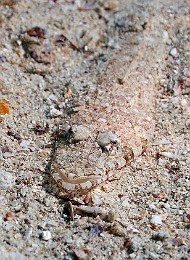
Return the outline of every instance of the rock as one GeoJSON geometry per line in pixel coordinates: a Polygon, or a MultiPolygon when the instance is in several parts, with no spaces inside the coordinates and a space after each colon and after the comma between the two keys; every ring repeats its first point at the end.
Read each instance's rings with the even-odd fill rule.
{"type": "Polygon", "coordinates": [[[165,29],[163,32],[163,38],[164,42],[169,43],[170,43],[169,35],[167,31],[165,29]]]}
{"type": "Polygon", "coordinates": [[[15,182],[15,178],[14,173],[8,172],[2,170],[0,173],[0,189],[5,189],[12,188],[14,186],[15,182]]]}
{"type": "Polygon", "coordinates": [[[30,146],[30,141],[28,140],[22,140],[20,144],[20,146],[24,148],[28,148],[29,144],[30,146]]]}
{"type": "Polygon", "coordinates": [[[79,249],[75,249],[74,252],[76,255],[77,259],[86,259],[88,255],[83,251],[85,250],[79,249]]]}
{"type": "Polygon", "coordinates": [[[117,0],[107,0],[106,2],[105,0],[104,7],[105,9],[109,11],[117,11],[119,8],[119,1],[117,0]]]}
{"type": "Polygon", "coordinates": [[[171,49],[169,54],[174,58],[176,58],[178,55],[177,49],[175,47],[171,49]]]}
{"type": "Polygon", "coordinates": [[[40,235],[40,236],[42,239],[42,240],[46,241],[50,240],[52,236],[51,235],[50,231],[43,231],[40,235]]]}
{"type": "Polygon", "coordinates": [[[29,227],[25,232],[25,237],[26,241],[29,241],[32,235],[33,231],[32,227],[29,227]]]}
{"type": "Polygon", "coordinates": [[[152,224],[161,225],[162,225],[162,220],[160,216],[158,215],[152,215],[151,222],[152,224]]]}
{"type": "Polygon", "coordinates": [[[159,152],[159,154],[165,157],[172,159],[174,158],[174,154],[173,154],[170,152],[162,151],[164,152],[159,152]]]}
{"type": "Polygon", "coordinates": [[[63,113],[55,108],[52,108],[49,113],[51,117],[56,117],[61,115],[63,113]]]}
{"type": "Polygon", "coordinates": [[[112,227],[111,226],[110,233],[116,236],[123,237],[127,236],[126,235],[126,234],[122,226],[118,224],[114,224],[112,227]]]}
{"type": "Polygon", "coordinates": [[[90,137],[90,132],[88,128],[82,125],[75,125],[73,126],[72,127],[72,131],[74,136],[74,140],[76,141],[80,141],[88,139],[89,135],[90,137]]]}
{"type": "Polygon", "coordinates": [[[102,204],[102,199],[101,201],[100,197],[95,194],[94,194],[92,198],[92,201],[94,205],[98,205],[98,206],[102,204]]]}
{"type": "Polygon", "coordinates": [[[159,231],[157,232],[156,232],[152,235],[152,239],[156,241],[163,241],[167,238],[169,237],[169,233],[166,231],[159,231]]]}
{"type": "Polygon", "coordinates": [[[126,208],[130,208],[131,204],[130,206],[129,199],[128,198],[124,198],[122,202],[122,206],[126,208]]]}
{"type": "Polygon", "coordinates": [[[164,208],[166,209],[170,209],[170,205],[168,203],[164,203],[164,208]]]}
{"type": "Polygon", "coordinates": [[[75,253],[73,252],[68,252],[67,255],[62,259],[67,260],[73,260],[78,259],[75,253]]]}
{"type": "Polygon", "coordinates": [[[95,225],[91,227],[90,228],[90,232],[89,230],[90,234],[98,234],[98,235],[102,233],[104,230],[103,226],[102,226],[98,224],[95,225]]]}
{"type": "Polygon", "coordinates": [[[156,207],[154,203],[150,203],[152,204],[149,204],[149,207],[152,209],[156,209],[156,207]]]}
{"type": "Polygon", "coordinates": [[[117,135],[111,131],[103,131],[105,132],[100,132],[98,136],[97,141],[100,147],[104,149],[106,149],[106,147],[112,143],[116,143],[118,142],[117,139],[117,135]]]}

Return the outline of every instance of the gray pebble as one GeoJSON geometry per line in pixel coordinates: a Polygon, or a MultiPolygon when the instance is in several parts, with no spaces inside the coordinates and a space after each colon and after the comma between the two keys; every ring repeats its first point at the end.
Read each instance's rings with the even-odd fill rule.
{"type": "Polygon", "coordinates": [[[10,172],[2,171],[0,173],[0,189],[6,190],[4,189],[12,188],[14,186],[15,182],[15,178],[14,173],[10,172]]]}
{"type": "Polygon", "coordinates": [[[175,58],[176,57],[178,56],[178,53],[176,48],[175,47],[170,50],[170,55],[175,58]]]}
{"type": "Polygon", "coordinates": [[[76,141],[80,141],[88,139],[89,135],[90,137],[90,132],[88,128],[82,125],[75,125],[73,126],[72,127],[72,131],[74,135],[74,140],[76,141]]]}
{"type": "Polygon", "coordinates": [[[97,139],[98,144],[103,148],[104,148],[112,142],[117,142],[117,135],[111,131],[107,131],[103,132],[100,132],[97,139]]]}

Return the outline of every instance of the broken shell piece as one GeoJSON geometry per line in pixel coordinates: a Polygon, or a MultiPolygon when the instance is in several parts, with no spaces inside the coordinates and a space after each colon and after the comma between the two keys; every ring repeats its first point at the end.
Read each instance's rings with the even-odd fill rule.
{"type": "Polygon", "coordinates": [[[52,236],[51,235],[50,231],[43,231],[41,234],[41,238],[45,241],[46,241],[50,240],[52,236]]]}
{"type": "Polygon", "coordinates": [[[158,215],[153,215],[151,219],[151,223],[154,224],[158,225],[162,225],[162,220],[160,216],[158,215]]]}
{"type": "Polygon", "coordinates": [[[159,152],[159,154],[165,157],[172,159],[175,157],[174,154],[170,153],[172,152],[168,152],[164,151],[166,152],[162,151],[164,152],[159,152]]]}

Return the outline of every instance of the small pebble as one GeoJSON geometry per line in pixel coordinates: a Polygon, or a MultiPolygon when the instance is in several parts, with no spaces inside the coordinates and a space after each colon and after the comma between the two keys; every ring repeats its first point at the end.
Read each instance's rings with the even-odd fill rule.
{"type": "Polygon", "coordinates": [[[33,230],[30,226],[25,232],[25,237],[26,241],[30,240],[30,239],[32,235],[33,230]]]}
{"type": "Polygon", "coordinates": [[[175,58],[178,56],[178,53],[176,48],[175,47],[170,50],[170,55],[175,58]]]}
{"type": "Polygon", "coordinates": [[[20,144],[20,146],[24,148],[28,148],[29,144],[30,146],[30,141],[28,140],[22,140],[20,144]]]}
{"type": "Polygon", "coordinates": [[[93,234],[100,234],[104,231],[103,226],[102,226],[98,224],[95,225],[91,227],[90,228],[90,233],[93,234]]]}
{"type": "Polygon", "coordinates": [[[93,195],[92,200],[93,204],[98,206],[102,204],[102,201],[95,193],[94,196],[93,195]]]}
{"type": "Polygon", "coordinates": [[[163,38],[164,42],[169,42],[169,35],[167,31],[165,29],[163,32],[163,38]]]}
{"type": "Polygon", "coordinates": [[[169,209],[170,209],[170,205],[168,203],[164,203],[164,208],[169,209]]]}
{"type": "Polygon", "coordinates": [[[41,236],[42,240],[46,241],[50,240],[52,236],[51,235],[50,231],[43,231],[41,234],[41,236]]]}
{"type": "Polygon", "coordinates": [[[90,132],[88,128],[82,125],[75,125],[73,126],[72,127],[72,131],[74,135],[74,139],[77,141],[80,141],[88,139],[89,135],[90,137],[90,132]]]}
{"type": "Polygon", "coordinates": [[[107,0],[106,2],[105,0],[104,7],[105,9],[111,11],[117,11],[119,8],[119,1],[117,0],[107,0]]]}
{"type": "Polygon", "coordinates": [[[126,208],[130,208],[131,205],[130,204],[128,199],[126,197],[122,202],[122,206],[126,208]]]}
{"type": "Polygon", "coordinates": [[[174,158],[174,154],[173,154],[170,152],[160,152],[159,154],[165,157],[172,159],[174,158]]]}
{"type": "Polygon", "coordinates": [[[134,226],[130,224],[129,226],[128,224],[127,231],[130,233],[138,234],[139,232],[139,230],[134,227],[134,226]]]}
{"type": "Polygon", "coordinates": [[[152,209],[156,209],[156,207],[154,203],[150,203],[152,204],[149,204],[149,207],[152,209]]]}
{"type": "Polygon", "coordinates": [[[162,225],[162,221],[160,216],[158,215],[152,215],[151,222],[152,224],[161,225],[162,225]]]}
{"type": "Polygon", "coordinates": [[[122,226],[118,224],[115,224],[111,227],[110,232],[110,233],[116,236],[125,237],[125,235],[126,235],[122,226]]]}
{"type": "Polygon", "coordinates": [[[8,172],[1,170],[0,179],[0,189],[2,190],[6,189],[11,188],[14,186],[15,182],[15,178],[14,173],[10,172],[8,172]]]}
{"type": "Polygon", "coordinates": [[[87,257],[87,255],[84,250],[83,250],[79,248],[80,249],[75,249],[74,251],[75,255],[76,253],[77,259],[86,259],[87,257]]]}
{"type": "Polygon", "coordinates": [[[62,112],[54,108],[52,108],[49,113],[50,113],[50,116],[53,117],[59,116],[63,113],[62,112]]]}

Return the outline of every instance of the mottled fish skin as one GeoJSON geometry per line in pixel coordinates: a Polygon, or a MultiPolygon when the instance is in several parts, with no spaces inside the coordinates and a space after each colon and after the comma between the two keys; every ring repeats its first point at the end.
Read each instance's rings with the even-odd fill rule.
{"type": "Polygon", "coordinates": [[[68,191],[78,192],[91,189],[112,176],[116,177],[122,168],[126,167],[133,159],[142,154],[144,148],[151,138],[154,132],[154,109],[157,85],[161,76],[166,55],[166,45],[158,33],[162,35],[162,31],[154,30],[155,23],[160,21],[153,22],[150,27],[144,31],[139,45],[135,46],[128,44],[127,39],[125,47],[117,53],[107,62],[105,70],[101,76],[99,89],[97,94],[89,94],[87,103],[83,95],[77,100],[85,105],[75,113],[69,115],[65,114],[64,118],[60,123],[60,134],[59,143],[55,153],[55,159],[52,164],[52,173],[56,181],[58,181],[62,189],[68,191]],[[133,48],[133,55],[129,57],[129,48],[133,48]]]}

